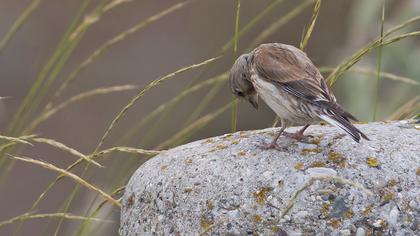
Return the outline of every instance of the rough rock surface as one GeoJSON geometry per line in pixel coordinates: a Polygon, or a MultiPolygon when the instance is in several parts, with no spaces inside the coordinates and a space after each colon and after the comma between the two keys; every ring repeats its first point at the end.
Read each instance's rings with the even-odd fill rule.
{"type": "Polygon", "coordinates": [[[335,128],[327,125],[321,126],[311,126],[306,133],[314,136],[301,143],[282,136],[278,143],[288,148],[284,151],[260,149],[263,142],[269,142],[277,129],[271,129],[252,131],[244,131],[198,141],[174,148],[149,160],[136,171],[127,186],[123,201],[120,235],[318,235],[420,235],[420,126],[412,121],[400,121],[396,122],[364,124],[356,125],[372,139],[358,144],[335,128]]]}

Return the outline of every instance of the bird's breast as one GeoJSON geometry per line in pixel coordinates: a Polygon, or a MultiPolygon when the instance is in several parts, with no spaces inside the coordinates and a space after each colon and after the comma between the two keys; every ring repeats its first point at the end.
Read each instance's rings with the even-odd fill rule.
{"type": "Polygon", "coordinates": [[[251,79],[252,82],[256,91],[261,98],[280,118],[290,121],[296,124],[305,124],[312,123],[314,118],[302,111],[302,105],[300,101],[294,96],[288,93],[277,86],[263,79],[253,76],[251,79]]]}

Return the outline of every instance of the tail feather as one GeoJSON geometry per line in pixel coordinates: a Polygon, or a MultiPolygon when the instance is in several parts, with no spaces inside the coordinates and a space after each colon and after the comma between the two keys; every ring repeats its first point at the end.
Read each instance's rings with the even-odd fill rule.
{"type": "Polygon", "coordinates": [[[330,110],[328,110],[323,113],[325,114],[320,114],[319,117],[329,123],[343,130],[352,137],[353,140],[359,143],[361,138],[361,137],[367,140],[369,140],[369,138],[353,125],[349,120],[349,118],[353,120],[355,120],[356,119],[352,116],[348,116],[350,117],[345,116],[347,112],[340,115],[330,110]]]}

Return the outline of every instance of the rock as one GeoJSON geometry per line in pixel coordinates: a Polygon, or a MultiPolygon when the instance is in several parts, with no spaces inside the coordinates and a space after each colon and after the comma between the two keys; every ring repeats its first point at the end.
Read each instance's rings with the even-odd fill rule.
{"type": "MultiPolygon", "coordinates": [[[[418,207],[416,201],[410,204],[410,200],[417,199],[420,156],[420,132],[411,120],[402,122],[385,122],[357,125],[371,140],[356,143],[332,126],[311,126],[307,131],[312,137],[301,143],[282,136],[279,140],[279,144],[286,147],[288,151],[266,150],[261,149],[261,145],[270,141],[276,129],[245,131],[197,141],[166,151],[144,163],[134,174],[128,183],[122,202],[120,235],[133,235],[198,235],[202,233],[209,235],[245,235],[249,233],[259,235],[347,235],[349,229],[356,232],[356,236],[361,236],[373,231],[386,235],[392,226],[392,232],[398,235],[416,235],[417,219],[414,215],[418,207]],[[318,176],[330,176],[325,179],[310,179],[318,176]],[[400,210],[395,212],[393,206],[400,206],[400,210]]],[[[298,130],[297,126],[287,131],[298,130]]]]}
{"type": "Polygon", "coordinates": [[[334,202],[332,208],[331,212],[330,213],[331,217],[333,217],[337,218],[342,217],[345,212],[347,212],[348,208],[345,203],[344,198],[340,197],[337,197],[334,202]]]}
{"type": "Polygon", "coordinates": [[[350,236],[351,234],[350,230],[346,229],[342,230],[340,230],[340,236],[350,236]]]}
{"type": "Polygon", "coordinates": [[[364,228],[360,227],[358,228],[357,228],[355,236],[365,236],[366,234],[366,230],[364,228]]]}
{"type": "Polygon", "coordinates": [[[416,201],[415,200],[411,200],[409,203],[409,205],[413,210],[417,210],[418,209],[418,205],[416,201]]]}
{"type": "Polygon", "coordinates": [[[321,167],[318,167],[314,168],[310,168],[306,170],[306,173],[310,175],[311,177],[328,176],[333,176],[337,175],[337,173],[334,169],[321,167]]]}
{"type": "Polygon", "coordinates": [[[399,214],[399,211],[395,206],[390,212],[388,220],[389,225],[394,227],[396,226],[399,214]]]}

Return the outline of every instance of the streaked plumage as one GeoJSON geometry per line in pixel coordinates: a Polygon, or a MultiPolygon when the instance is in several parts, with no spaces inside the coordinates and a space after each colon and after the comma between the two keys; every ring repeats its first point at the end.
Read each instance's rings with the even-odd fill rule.
{"type": "Polygon", "coordinates": [[[311,124],[324,120],[333,125],[344,130],[347,133],[357,142],[362,138],[369,140],[363,133],[351,124],[350,120],[356,120],[356,118],[349,113],[343,110],[341,106],[337,103],[335,98],[318,69],[313,64],[303,51],[290,45],[275,43],[270,44],[262,44],[251,52],[240,56],[236,61],[231,69],[229,82],[233,93],[239,97],[246,98],[256,109],[258,106],[258,97],[261,97],[266,103],[281,119],[282,127],[279,133],[270,145],[270,148],[277,147],[276,141],[285,128],[292,124],[305,125],[303,129],[294,134],[285,134],[298,139],[302,139],[304,130],[311,124]]]}

